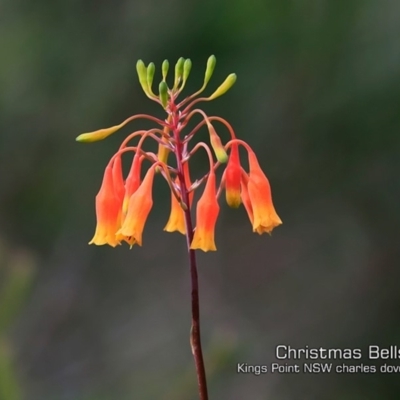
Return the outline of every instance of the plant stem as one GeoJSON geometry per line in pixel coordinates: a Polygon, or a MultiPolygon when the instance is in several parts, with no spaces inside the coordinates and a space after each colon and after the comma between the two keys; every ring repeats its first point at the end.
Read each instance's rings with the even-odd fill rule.
{"type": "Polygon", "coordinates": [[[176,145],[175,154],[177,162],[177,167],[180,184],[182,201],[188,206],[184,213],[185,217],[186,235],[191,277],[191,293],[192,323],[190,337],[191,346],[196,368],[198,382],[199,396],[200,400],[208,400],[207,384],[203,357],[201,344],[200,325],[199,289],[195,251],[190,248],[193,237],[193,226],[191,216],[191,209],[189,199],[188,189],[185,182],[182,160],[183,156],[183,144],[180,138],[180,134],[178,126],[178,116],[173,112],[172,120],[174,136],[176,141],[176,145]]]}
{"type": "Polygon", "coordinates": [[[190,340],[193,354],[196,366],[200,399],[203,400],[208,400],[207,384],[204,364],[201,344],[200,325],[199,296],[198,278],[195,251],[190,249],[190,244],[193,238],[193,231],[190,210],[190,206],[185,212],[186,229],[187,233],[186,235],[187,239],[191,278],[191,282],[192,290],[191,294],[192,308],[192,324],[190,336],[190,340]]]}

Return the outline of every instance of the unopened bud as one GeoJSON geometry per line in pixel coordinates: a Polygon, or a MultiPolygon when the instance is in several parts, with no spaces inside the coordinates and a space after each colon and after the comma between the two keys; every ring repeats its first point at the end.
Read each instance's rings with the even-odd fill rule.
{"type": "Polygon", "coordinates": [[[207,65],[204,79],[203,88],[205,88],[209,81],[214,71],[216,64],[216,57],[213,55],[212,55],[208,58],[207,65]]]}
{"type": "Polygon", "coordinates": [[[168,104],[168,87],[165,81],[161,81],[159,85],[159,96],[161,103],[162,104],[164,108],[166,108],[168,104]]]}
{"type": "Polygon", "coordinates": [[[183,70],[183,76],[182,89],[185,85],[191,70],[192,64],[191,60],[190,59],[186,59],[184,63],[183,70]]]}
{"type": "Polygon", "coordinates": [[[107,128],[102,129],[87,133],[80,134],[76,139],[76,141],[86,143],[88,143],[102,140],[109,136],[121,128],[126,124],[124,123],[120,123],[122,124],[118,125],[107,128]]]}
{"type": "Polygon", "coordinates": [[[209,132],[210,138],[210,142],[216,156],[217,160],[221,163],[226,163],[228,159],[228,156],[223,146],[220,138],[216,132],[213,126],[209,123],[207,125],[209,132]]]}
{"type": "Polygon", "coordinates": [[[155,66],[153,62],[152,62],[148,65],[147,70],[147,80],[149,91],[152,92],[152,85],[155,72],[155,66]]]}
{"type": "Polygon", "coordinates": [[[165,81],[168,73],[169,68],[169,64],[168,60],[164,60],[162,64],[162,76],[164,81],[165,81]]]}
{"type": "Polygon", "coordinates": [[[234,84],[235,83],[237,78],[236,74],[233,73],[229,75],[228,76],[225,80],[216,90],[208,99],[208,100],[212,100],[222,95],[228,91],[234,84]]]}
{"type": "Polygon", "coordinates": [[[136,66],[137,71],[140,84],[143,90],[147,96],[151,97],[150,95],[148,83],[147,78],[147,70],[145,65],[143,61],[142,60],[138,60],[136,66]]]}
{"type": "Polygon", "coordinates": [[[183,69],[184,64],[185,60],[182,56],[181,58],[179,58],[175,66],[175,73],[174,88],[178,88],[177,87],[181,80],[182,79],[183,69]]]}

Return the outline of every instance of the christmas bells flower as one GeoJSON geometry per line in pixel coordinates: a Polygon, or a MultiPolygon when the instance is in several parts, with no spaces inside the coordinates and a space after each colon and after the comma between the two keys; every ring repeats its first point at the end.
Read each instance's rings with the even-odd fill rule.
{"type": "Polygon", "coordinates": [[[118,199],[114,189],[113,174],[112,166],[107,166],[104,175],[102,184],[99,192],[96,197],[96,210],[97,224],[94,236],[89,243],[90,244],[102,245],[107,244],[113,247],[119,244],[116,234],[118,229],[119,212],[120,212],[118,199]]]}
{"type": "Polygon", "coordinates": [[[269,233],[282,222],[275,210],[272,200],[271,190],[269,182],[259,165],[258,161],[254,152],[250,151],[248,155],[249,157],[249,173],[245,196],[249,197],[246,199],[247,207],[251,208],[252,218],[250,218],[253,227],[253,231],[261,234],[265,232],[269,233]]]}
{"type": "Polygon", "coordinates": [[[206,252],[209,251],[215,251],[216,247],[214,237],[215,226],[216,224],[219,212],[219,207],[216,195],[216,180],[214,171],[211,170],[202,196],[198,202],[196,216],[196,228],[190,248],[193,249],[200,249],[206,252]]]}
{"type": "Polygon", "coordinates": [[[180,101],[177,100],[187,81],[192,65],[191,61],[180,58],[175,67],[175,74],[172,87],[167,84],[169,62],[164,61],[162,68],[162,80],[159,85],[159,95],[155,94],[152,87],[155,74],[155,65],[151,62],[147,67],[140,59],[136,65],[140,84],[147,97],[159,104],[168,114],[164,120],[145,114],[133,115],[121,123],[111,127],[79,135],[76,141],[89,143],[99,141],[123,129],[131,121],[137,119],[148,119],[156,125],[153,129],[136,131],[127,136],[106,167],[101,187],[96,199],[96,230],[90,244],[101,245],[107,244],[113,247],[123,242],[128,243],[131,247],[135,244],[142,245],[144,228],[153,205],[152,190],[154,178],[160,176],[164,178],[171,191],[170,215],[164,229],[167,233],[177,231],[187,236],[191,248],[206,251],[216,250],[215,237],[215,227],[219,213],[218,199],[221,190],[225,190],[226,202],[230,207],[237,208],[243,204],[248,214],[254,233],[269,233],[282,222],[274,209],[269,181],[261,169],[255,154],[248,144],[237,138],[230,124],[222,118],[215,116],[209,116],[195,105],[203,101],[210,101],[223,95],[232,87],[236,80],[236,74],[230,74],[222,84],[209,97],[199,97],[206,88],[215,68],[216,59],[212,55],[208,61],[203,84],[200,90],[180,101]],[[201,146],[207,151],[211,169],[192,183],[189,174],[189,166],[192,157],[201,146]],[[244,146],[248,153],[249,173],[244,172],[240,161],[239,146],[244,146]],[[209,132],[208,142],[199,142],[193,146],[192,141],[203,127],[209,132]],[[187,125],[195,114],[202,115],[202,121],[190,131],[183,133],[187,125]],[[193,207],[196,207],[196,224],[191,232],[187,232],[188,221],[193,207]],[[224,141],[215,125],[220,122],[229,131],[230,137],[228,141],[224,141]],[[134,152],[129,172],[125,175],[123,165],[125,154],[134,152]],[[151,140],[157,142],[158,149],[156,153],[146,150],[146,143],[151,140]],[[194,205],[194,193],[204,182],[205,186],[202,196],[194,205]],[[218,185],[216,171],[225,164],[220,183],[218,185]],[[142,171],[144,161],[151,164],[146,171],[142,171]],[[136,138],[140,139],[136,145],[131,144],[136,138]],[[171,154],[175,160],[170,164],[171,154]]]}
{"type": "Polygon", "coordinates": [[[143,181],[137,190],[132,195],[129,200],[128,210],[121,227],[117,234],[122,235],[127,242],[132,245],[136,243],[141,246],[142,244],[142,236],[144,227],[153,204],[152,195],[152,187],[153,183],[155,166],[152,166],[148,171],[143,181]]]}
{"type": "Polygon", "coordinates": [[[192,66],[192,61],[180,57],[175,66],[173,79],[168,79],[169,63],[166,59],[161,68],[162,81],[158,83],[158,94],[153,90],[156,68],[152,62],[147,65],[140,59],[136,65],[140,85],[147,97],[161,106],[165,114],[164,120],[145,114],[134,115],[117,125],[79,135],[76,140],[85,143],[97,142],[127,127],[128,123],[136,119],[144,119],[153,123],[153,129],[134,131],[126,137],[106,167],[100,189],[95,200],[95,207],[97,223],[94,236],[89,243],[97,245],[107,244],[113,247],[125,242],[132,248],[134,244],[142,245],[145,226],[153,205],[153,184],[155,179],[163,178],[171,191],[170,215],[164,229],[168,232],[179,232],[185,235],[188,248],[192,289],[191,294],[192,326],[190,340],[196,366],[200,399],[208,399],[205,370],[201,348],[198,284],[195,250],[216,251],[215,229],[220,210],[219,195],[225,189],[226,201],[230,207],[237,208],[242,204],[246,210],[255,233],[269,233],[282,222],[274,208],[269,181],[261,169],[254,152],[247,143],[237,138],[232,126],[222,117],[208,115],[198,107],[198,103],[211,101],[225,94],[236,83],[236,74],[231,74],[208,96],[201,96],[210,81],[216,65],[216,58],[212,55],[207,62],[203,83],[199,90],[183,99],[179,99],[188,79],[192,66]],[[191,161],[199,149],[206,150],[210,167],[192,182],[189,172],[191,161]],[[249,173],[243,169],[240,161],[239,146],[243,146],[248,154],[249,173]],[[205,142],[193,140],[201,129],[207,129],[209,134],[205,142]],[[124,172],[124,158],[134,153],[128,173],[124,172]],[[194,115],[199,115],[203,118],[195,127],[189,130],[194,115]],[[149,140],[157,143],[157,153],[147,149],[149,140]],[[194,194],[204,183],[204,190],[196,204],[194,194]],[[229,131],[229,138],[224,138],[216,124],[221,124],[224,131],[229,131]],[[196,226],[192,221],[192,212],[196,208],[196,226]],[[217,174],[217,169],[224,169],[221,174],[217,174]]]}
{"type": "MultiPolygon", "coordinates": [[[[164,230],[168,232],[172,232],[177,231],[184,235],[186,234],[185,220],[184,211],[181,205],[174,194],[171,192],[171,209],[169,218],[164,230]]],[[[175,184],[180,190],[179,179],[176,177],[175,184]]]]}

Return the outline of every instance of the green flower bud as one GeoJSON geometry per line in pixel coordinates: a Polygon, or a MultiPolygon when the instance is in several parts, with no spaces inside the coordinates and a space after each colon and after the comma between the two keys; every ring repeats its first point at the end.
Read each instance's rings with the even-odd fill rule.
{"type": "Polygon", "coordinates": [[[159,85],[159,96],[161,103],[162,104],[164,108],[166,108],[168,104],[168,87],[165,81],[161,81],[159,85]]]}
{"type": "Polygon", "coordinates": [[[162,64],[162,76],[164,81],[165,81],[168,73],[169,68],[169,64],[168,60],[164,60],[162,64]]]}
{"type": "Polygon", "coordinates": [[[181,58],[179,58],[175,66],[175,73],[174,88],[177,88],[182,78],[183,70],[185,60],[182,56],[181,58]]]}
{"type": "Polygon", "coordinates": [[[136,66],[137,71],[140,84],[143,90],[148,97],[151,97],[149,90],[149,88],[147,78],[147,70],[145,65],[143,61],[142,60],[138,60],[136,66]]]}
{"type": "Polygon", "coordinates": [[[153,62],[152,62],[148,65],[147,70],[147,80],[149,91],[152,92],[152,85],[155,72],[155,66],[153,62]]]}
{"type": "Polygon", "coordinates": [[[191,70],[192,64],[191,60],[190,59],[186,59],[184,63],[183,70],[183,80],[181,88],[182,89],[185,85],[191,70]]]}
{"type": "Polygon", "coordinates": [[[228,76],[225,80],[216,90],[208,99],[208,100],[212,100],[222,95],[228,91],[234,84],[235,83],[237,78],[236,74],[233,73],[229,75],[228,76]]]}
{"type": "Polygon", "coordinates": [[[208,83],[214,71],[216,64],[216,57],[213,55],[212,55],[208,58],[207,65],[204,79],[203,88],[204,89],[208,83]]]}
{"type": "Polygon", "coordinates": [[[97,141],[102,140],[114,133],[123,127],[126,123],[126,121],[124,121],[124,122],[118,125],[107,128],[101,129],[96,131],[80,134],[76,139],[76,141],[84,143],[89,143],[97,141]]]}

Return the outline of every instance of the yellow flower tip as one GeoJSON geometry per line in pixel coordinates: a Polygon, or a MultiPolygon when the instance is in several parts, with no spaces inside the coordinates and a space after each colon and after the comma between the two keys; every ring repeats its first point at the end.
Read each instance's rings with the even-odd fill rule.
{"type": "Polygon", "coordinates": [[[229,207],[234,208],[239,208],[242,202],[241,199],[241,194],[239,189],[239,191],[235,191],[231,190],[232,191],[226,191],[226,201],[229,207]]]}
{"type": "Polygon", "coordinates": [[[209,251],[217,251],[217,247],[215,245],[214,237],[211,241],[209,237],[205,236],[207,235],[202,236],[198,235],[196,238],[196,233],[197,229],[196,228],[195,235],[193,238],[192,244],[190,245],[190,249],[193,250],[201,250],[205,252],[206,253],[209,251]]]}
{"type": "Polygon", "coordinates": [[[163,230],[170,233],[174,232],[178,232],[184,235],[186,234],[186,229],[183,227],[178,223],[171,222],[169,221],[163,230]]]}
{"type": "Polygon", "coordinates": [[[216,251],[217,249],[215,245],[215,243],[208,243],[204,241],[198,241],[194,242],[194,240],[190,247],[191,250],[201,250],[204,252],[212,251],[216,251]]]}
{"type": "Polygon", "coordinates": [[[253,232],[257,232],[260,235],[264,233],[268,233],[271,237],[272,231],[273,229],[282,224],[282,222],[278,215],[276,214],[275,210],[271,210],[272,212],[269,216],[269,225],[265,225],[265,226],[260,224],[258,225],[253,224],[253,232]]]}
{"type": "Polygon", "coordinates": [[[102,140],[114,133],[121,128],[124,124],[124,123],[118,125],[107,128],[102,129],[91,132],[80,134],[77,138],[76,136],[76,141],[83,143],[90,143],[102,140]]]}

